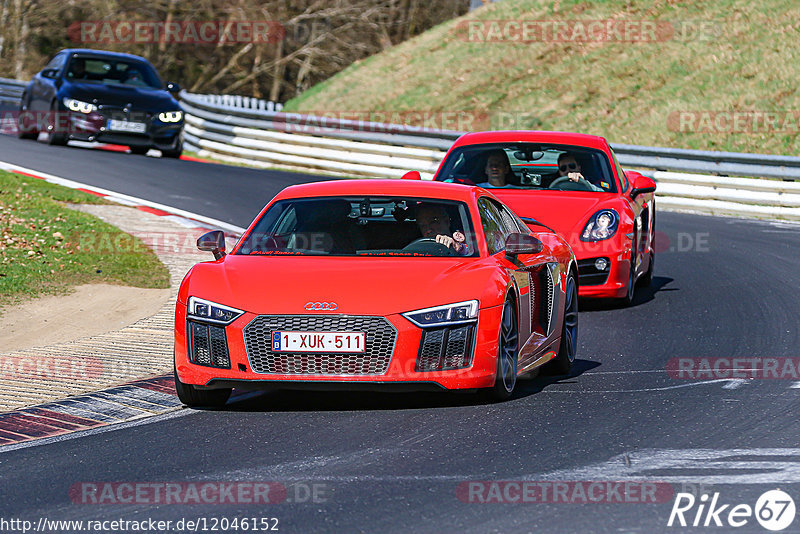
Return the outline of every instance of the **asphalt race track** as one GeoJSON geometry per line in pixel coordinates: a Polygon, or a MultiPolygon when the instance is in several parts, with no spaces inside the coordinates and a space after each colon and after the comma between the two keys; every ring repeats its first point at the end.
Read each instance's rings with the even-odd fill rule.
{"type": "MultiPolygon", "coordinates": [[[[800,503],[800,377],[784,371],[778,379],[682,378],[666,370],[671,359],[797,358],[800,341],[796,322],[800,312],[800,225],[739,220],[660,212],[657,219],[660,247],[653,286],[639,291],[634,307],[622,310],[607,303],[581,302],[578,360],[572,376],[526,379],[510,402],[487,405],[465,394],[279,393],[244,395],[221,411],[184,410],[131,425],[81,433],[63,440],[0,452],[0,517],[31,520],[148,520],[278,518],[279,532],[658,532],[685,531],[667,525],[677,492],[718,495],[718,505],[730,505],[719,517],[725,527],[690,527],[684,530],[729,532],[728,513],[737,504],[754,505],[764,491],[780,488],[800,503]],[[286,490],[274,504],[223,503],[211,504],[84,503],[80,496],[81,483],[276,483],[286,490]],[[530,484],[549,492],[531,502],[511,502],[530,484]],[[604,490],[596,503],[574,488],[586,490],[591,483],[604,490]]],[[[265,171],[72,148],[68,149],[0,136],[0,160],[147,199],[245,226],[269,198],[286,184],[321,178],[294,173],[265,171]]],[[[737,532],[765,532],[754,516],[737,532]]],[[[691,524],[698,510],[697,505],[684,515],[691,524]]],[[[800,532],[797,520],[785,532],[800,532]]]]}

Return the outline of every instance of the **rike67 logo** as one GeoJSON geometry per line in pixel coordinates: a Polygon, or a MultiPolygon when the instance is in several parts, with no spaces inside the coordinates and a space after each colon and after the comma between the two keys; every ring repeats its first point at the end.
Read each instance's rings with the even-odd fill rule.
{"type": "Polygon", "coordinates": [[[765,492],[757,500],[754,507],[747,504],[732,505],[720,503],[720,495],[717,491],[710,498],[708,494],[703,494],[697,499],[692,493],[678,493],[674,502],[667,525],[671,526],[716,527],[741,527],[747,525],[753,517],[762,527],[771,531],[782,531],[791,525],[795,518],[796,512],[795,504],[791,496],[778,489],[765,492]]]}

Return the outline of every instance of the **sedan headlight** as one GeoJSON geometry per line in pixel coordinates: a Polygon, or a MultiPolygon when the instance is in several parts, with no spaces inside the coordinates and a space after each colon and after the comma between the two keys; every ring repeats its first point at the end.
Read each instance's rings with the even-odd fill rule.
{"type": "Polygon", "coordinates": [[[419,327],[440,326],[470,322],[475,320],[478,316],[479,302],[475,300],[456,303],[423,309],[402,314],[406,318],[419,327]]]}
{"type": "Polygon", "coordinates": [[[67,109],[74,112],[78,112],[86,114],[90,113],[98,110],[97,106],[91,103],[84,102],[76,99],[68,98],[64,98],[63,102],[67,109]]]}
{"type": "Polygon", "coordinates": [[[158,117],[159,121],[166,123],[176,123],[181,121],[183,117],[182,111],[171,111],[167,112],[163,112],[159,113],[158,117]]]}
{"type": "Polygon", "coordinates": [[[227,325],[242,315],[244,311],[234,308],[195,297],[188,298],[188,316],[193,319],[199,319],[204,321],[227,325]]]}
{"type": "Polygon", "coordinates": [[[617,230],[619,219],[617,212],[610,209],[606,209],[597,212],[590,218],[580,236],[581,241],[590,241],[590,242],[603,240],[611,238],[617,230]]]}

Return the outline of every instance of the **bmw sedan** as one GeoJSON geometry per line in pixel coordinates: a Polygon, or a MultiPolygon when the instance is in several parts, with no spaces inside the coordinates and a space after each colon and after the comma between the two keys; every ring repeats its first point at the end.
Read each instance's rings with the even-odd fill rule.
{"type": "Polygon", "coordinates": [[[172,94],[180,90],[177,84],[164,84],[154,68],[146,59],[134,55],[86,49],[66,49],[56,54],[43,70],[36,74],[24,90],[20,105],[19,138],[36,139],[41,131],[47,132],[49,144],[64,145],[70,140],[90,141],[129,146],[133,153],[144,154],[151,148],[159,149],[164,157],[178,158],[182,152],[183,111],[172,94]]]}

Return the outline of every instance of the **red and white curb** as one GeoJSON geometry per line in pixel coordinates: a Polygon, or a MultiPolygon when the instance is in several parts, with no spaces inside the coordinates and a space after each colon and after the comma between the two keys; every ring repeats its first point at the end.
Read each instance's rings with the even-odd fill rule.
{"type": "Polygon", "coordinates": [[[177,208],[140,198],[85,184],[32,169],[5,162],[0,161],[0,169],[25,176],[38,179],[105,198],[110,201],[124,205],[130,206],[155,215],[164,216],[177,223],[188,228],[196,228],[201,230],[218,229],[225,231],[229,237],[239,237],[246,229],[222,221],[177,208]]]}

